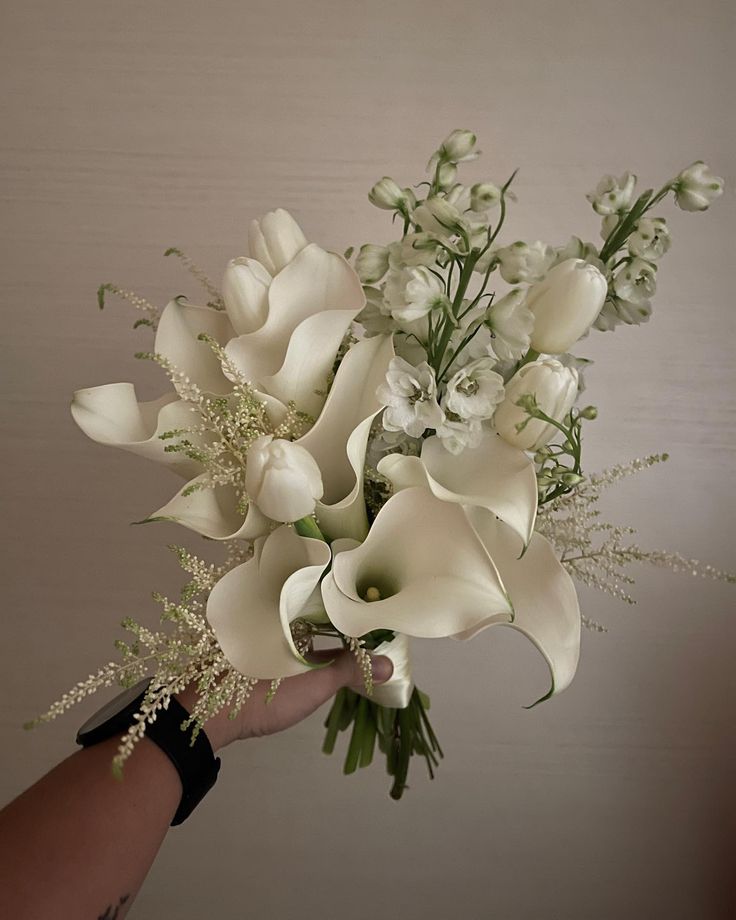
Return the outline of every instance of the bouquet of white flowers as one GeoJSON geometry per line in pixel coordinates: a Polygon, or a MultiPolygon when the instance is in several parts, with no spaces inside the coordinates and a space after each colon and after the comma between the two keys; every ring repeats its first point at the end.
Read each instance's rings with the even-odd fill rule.
{"type": "MultiPolygon", "coordinates": [[[[588,198],[603,221],[601,247],[574,237],[563,247],[520,241],[500,245],[513,179],[465,186],[457,181],[458,164],[478,157],[475,134],[456,129],[430,158],[427,180],[409,189],[383,177],[369,193],[370,202],[398,217],[401,235],[389,245],[366,244],[342,257],[310,242],[289,212],[276,210],[250,225],[249,254],[229,261],[219,291],[180,250],[171,250],[204,285],[209,300],[204,307],[176,297],[162,311],[129,291],[105,284],[98,295],[120,294],[143,313],[137,323],[155,330],[153,348],[139,355],[160,365],[172,387],[154,402],[138,402],[133,384],[117,383],[77,391],[71,409],[76,423],[91,438],[164,464],[187,481],[148,521],[172,521],[226,546],[224,562],[213,565],[176,546],[181,565],[192,577],[178,601],[157,595],[167,626],[156,633],[128,619],[134,641],[117,643],[122,656],[65,695],[42,719],[52,718],[96,688],[118,682],[127,685],[154,671],[141,711],[119,747],[118,768],[169,697],[196,681],[200,700],[188,724],[194,732],[224,706],[237,713],[258,681],[270,681],[273,695],[282,680],[314,668],[309,654],[317,636],[337,639],[362,661],[364,692],[340,691],[327,718],[324,751],[332,752],[339,732],[352,729],[344,772],[370,764],[376,743],[385,756],[395,799],[404,791],[411,755],[422,755],[431,774],[442,753],[428,719],[428,698],[412,683],[410,637],[470,639],[490,626],[507,625],[523,633],[545,657],[552,679],[548,697],[568,687],[576,671],[582,623],[573,577],[626,598],[624,565],[640,560],[693,570],[697,562],[627,544],[627,529],[600,523],[595,506],[600,490],[623,475],[665,459],[659,455],[591,477],[582,470],[582,426],[596,417],[595,406],[578,406],[586,361],[570,352],[589,331],[648,321],[659,261],[671,245],[667,223],[650,212],[671,193],[685,211],[705,210],[722,191],[722,181],[697,162],[656,191],[635,192],[636,176],[604,177],[588,198]],[[369,651],[389,656],[395,669],[386,685],[372,687],[369,651]]],[[[732,577],[702,566],[713,577],[732,577]]]]}

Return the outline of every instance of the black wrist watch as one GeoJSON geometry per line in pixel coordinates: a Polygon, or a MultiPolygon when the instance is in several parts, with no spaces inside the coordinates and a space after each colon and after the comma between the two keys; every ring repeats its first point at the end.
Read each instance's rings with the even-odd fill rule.
{"type": "MultiPolygon", "coordinates": [[[[172,827],[180,824],[187,818],[215,783],[220,767],[220,759],[215,757],[209,741],[204,731],[200,731],[192,746],[190,730],[182,731],[181,724],[190,717],[185,708],[172,696],[167,709],[158,710],[156,721],[147,725],[145,735],[160,747],[171,760],[181,779],[183,790],[181,801],[171,823],[172,827]]],[[[76,741],[85,748],[117,735],[123,736],[127,731],[140,707],[151,680],[146,678],[109,702],[90,718],[78,731],[76,741]]]]}

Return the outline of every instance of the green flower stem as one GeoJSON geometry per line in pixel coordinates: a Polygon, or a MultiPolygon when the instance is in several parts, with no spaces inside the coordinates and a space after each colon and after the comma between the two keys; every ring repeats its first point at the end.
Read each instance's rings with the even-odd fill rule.
{"type": "Polygon", "coordinates": [[[530,347],[526,354],[522,358],[519,362],[516,368],[515,372],[525,365],[534,361],[538,359],[541,353],[530,347]]]}
{"type": "Polygon", "coordinates": [[[346,688],[338,692],[324,724],[327,730],[322,750],[327,754],[333,753],[339,733],[352,729],[343,769],[344,773],[349,774],[371,763],[377,746],[386,759],[387,772],[392,779],[390,795],[395,801],[401,798],[406,788],[412,757],[418,755],[424,758],[430,778],[434,778],[434,771],[444,755],[428,718],[429,698],[415,687],[406,709],[396,709],[382,706],[346,688]]]}
{"type": "Polygon", "coordinates": [[[454,319],[458,316],[462,305],[463,298],[471,280],[474,267],[480,254],[479,251],[472,250],[467,257],[458,280],[458,285],[452,305],[452,318],[446,317],[442,326],[442,334],[438,343],[437,348],[434,352],[434,367],[436,374],[439,374],[444,355],[455,327],[454,319]]]}
{"type": "Polygon", "coordinates": [[[327,539],[320,529],[315,518],[310,516],[297,520],[293,525],[295,530],[300,536],[314,538],[328,543],[327,539]]]}

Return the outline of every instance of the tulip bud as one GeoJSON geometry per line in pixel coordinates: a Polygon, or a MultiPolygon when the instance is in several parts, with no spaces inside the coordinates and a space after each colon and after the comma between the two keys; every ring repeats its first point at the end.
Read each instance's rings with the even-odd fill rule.
{"type": "Polygon", "coordinates": [[[245,258],[240,258],[229,261],[222,282],[222,296],[229,319],[235,331],[240,336],[254,331],[262,326],[266,319],[268,310],[268,292],[272,277],[258,260],[245,258]]]}
{"type": "Polygon", "coordinates": [[[450,133],[441,145],[438,152],[441,161],[448,161],[454,163],[477,157],[473,152],[477,139],[475,134],[469,130],[457,129],[450,133]]]}
{"type": "Polygon", "coordinates": [[[323,496],[323,485],[320,470],[312,455],[304,448],[292,442],[282,439],[274,439],[271,434],[256,439],[248,450],[245,481],[245,489],[250,500],[254,502],[262,513],[273,520],[283,522],[293,522],[313,513],[317,500],[323,496]]]}
{"type": "Polygon", "coordinates": [[[363,244],[355,261],[355,269],[360,279],[363,284],[374,284],[381,280],[388,270],[389,266],[389,251],[388,247],[372,244],[363,244]]]}
{"type": "Polygon", "coordinates": [[[597,317],[605,301],[608,287],[606,279],[597,268],[579,259],[569,259],[550,269],[543,280],[531,287],[527,295],[526,305],[535,317],[530,346],[538,352],[549,354],[561,354],[567,351],[590,327],[597,317]]]}
{"type": "Polygon", "coordinates": [[[380,181],[375,184],[369,193],[368,197],[370,202],[375,206],[381,209],[390,210],[404,210],[410,205],[410,200],[406,189],[401,189],[393,179],[389,177],[383,177],[380,181]]]}
{"type": "Polygon", "coordinates": [[[681,208],[687,211],[702,211],[707,209],[714,199],[722,195],[724,183],[723,179],[712,174],[708,166],[701,161],[697,161],[681,172],[675,181],[674,186],[676,204],[681,208]]]}
{"type": "Polygon", "coordinates": [[[471,186],[471,209],[475,212],[484,212],[499,204],[501,197],[501,192],[499,188],[491,183],[481,183],[471,186]]]}
{"type": "Polygon", "coordinates": [[[549,417],[559,422],[563,420],[574,404],[578,390],[578,373],[572,368],[567,368],[555,359],[541,359],[521,367],[506,385],[504,399],[498,407],[493,418],[493,426],[507,442],[523,450],[537,451],[551,439],[558,429],[542,419],[532,417],[527,410],[535,406],[549,417]]]}
{"type": "Polygon", "coordinates": [[[249,235],[249,246],[252,257],[258,260],[273,277],[290,262],[307,245],[307,241],[300,227],[288,211],[281,208],[268,213],[259,220],[252,220],[249,235]]]}

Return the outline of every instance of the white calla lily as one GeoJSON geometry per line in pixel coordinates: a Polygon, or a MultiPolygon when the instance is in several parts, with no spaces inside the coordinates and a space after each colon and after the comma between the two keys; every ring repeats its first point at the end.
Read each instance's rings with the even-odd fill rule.
{"type": "Polygon", "coordinates": [[[339,347],[350,324],[366,303],[358,276],[344,259],[309,243],[273,280],[268,291],[268,313],[262,326],[254,332],[234,338],[226,347],[226,353],[245,378],[284,402],[295,401],[299,409],[317,416],[325,397],[316,391],[324,391],[339,347]]]}
{"type": "Polygon", "coordinates": [[[368,522],[363,495],[363,471],[368,438],[373,420],[382,407],[375,394],[378,386],[383,380],[394,353],[391,336],[375,336],[353,344],[341,362],[323,410],[314,426],[295,443],[309,451],[320,469],[324,486],[324,496],[317,502],[316,513],[321,530],[330,538],[347,537],[362,540],[368,532],[368,522]]]}
{"type": "Polygon", "coordinates": [[[164,432],[193,426],[197,420],[190,405],[176,397],[173,391],[151,402],[138,402],[134,385],[130,383],[115,383],[76,391],[71,406],[71,413],[75,422],[89,438],[99,443],[115,447],[164,464],[175,472],[189,478],[201,471],[201,465],[179,453],[165,451],[166,442],[159,437],[164,432]]]}
{"type": "Polygon", "coordinates": [[[232,391],[232,385],[223,374],[219,360],[207,343],[197,339],[202,332],[223,345],[236,334],[225,311],[189,304],[178,298],[168,303],[161,315],[154,343],[154,352],[162,356],[172,363],[176,370],[184,374],[202,390],[214,394],[224,394],[232,391]]]}
{"type": "Polygon", "coordinates": [[[322,593],[326,611],[332,623],[345,634],[358,637],[378,628],[390,629],[410,636],[436,638],[461,634],[495,622],[510,621],[513,615],[510,601],[493,562],[476,535],[461,507],[455,503],[440,501],[426,488],[409,488],[391,497],[378,514],[365,541],[357,548],[336,553],[331,570],[322,582],[322,593]]]}
{"type": "Polygon", "coordinates": [[[395,490],[421,485],[428,486],[436,497],[444,501],[486,508],[506,523],[521,539],[525,547],[530,543],[536,517],[538,491],[534,466],[529,457],[522,451],[510,445],[494,432],[484,428],[479,446],[467,448],[455,456],[446,450],[438,437],[433,436],[423,441],[420,458],[391,453],[379,462],[378,471],[392,482],[395,490]]]}
{"type": "Polygon", "coordinates": [[[250,255],[263,265],[273,277],[292,261],[299,252],[307,246],[307,240],[299,225],[288,211],[279,208],[266,214],[261,219],[251,221],[249,236],[250,255]]]}
{"type": "Polygon", "coordinates": [[[247,676],[262,679],[284,678],[302,673],[313,668],[296,649],[290,630],[291,623],[304,614],[310,603],[322,575],[330,560],[330,548],[322,541],[298,536],[291,527],[282,526],[267,537],[257,541],[252,559],[229,572],[218,581],[210,594],[207,604],[207,616],[224,654],[233,667],[247,676]]]}
{"type": "MultiPolygon", "coordinates": [[[[523,558],[517,558],[516,541],[513,532],[493,515],[483,509],[476,508],[467,510],[469,520],[492,558],[509,593],[514,609],[514,620],[509,625],[521,632],[535,645],[545,658],[550,670],[552,681],[551,689],[537,703],[563,690],[572,682],[579,660],[581,623],[579,604],[573,581],[559,561],[552,546],[544,536],[535,533],[523,558]]],[[[472,629],[458,638],[470,638],[479,631],[472,629]]]]}

